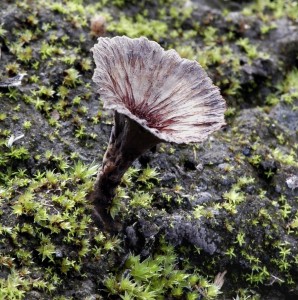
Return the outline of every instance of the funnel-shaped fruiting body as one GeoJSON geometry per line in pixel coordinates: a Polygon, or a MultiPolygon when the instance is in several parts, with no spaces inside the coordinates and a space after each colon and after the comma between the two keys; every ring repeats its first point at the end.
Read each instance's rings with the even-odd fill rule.
{"type": "Polygon", "coordinates": [[[135,159],[139,157],[146,150],[151,148],[161,141],[180,143],[199,142],[204,140],[213,132],[219,129],[225,124],[224,120],[225,102],[217,87],[213,85],[211,79],[197,62],[183,59],[173,50],[166,51],[158,44],[145,38],[132,39],[124,37],[99,38],[97,43],[92,49],[96,67],[93,77],[93,80],[99,88],[99,92],[105,108],[115,111],[115,121],[108,148],[104,157],[102,166],[98,174],[93,195],[95,208],[103,223],[109,219],[107,213],[115,193],[115,189],[120,182],[123,175],[135,159]]]}

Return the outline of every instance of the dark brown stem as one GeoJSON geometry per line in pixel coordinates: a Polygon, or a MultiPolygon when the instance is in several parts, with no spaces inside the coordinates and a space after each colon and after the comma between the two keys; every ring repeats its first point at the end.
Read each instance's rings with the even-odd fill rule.
{"type": "Polygon", "coordinates": [[[92,195],[93,204],[95,209],[94,214],[97,220],[106,230],[113,231],[116,225],[109,212],[115,193],[117,186],[119,185],[124,174],[127,170],[138,157],[147,150],[158,144],[161,140],[151,133],[143,128],[141,125],[122,114],[115,112],[115,123],[112,130],[108,147],[104,156],[102,165],[98,173],[94,187],[94,191],[92,195]]]}

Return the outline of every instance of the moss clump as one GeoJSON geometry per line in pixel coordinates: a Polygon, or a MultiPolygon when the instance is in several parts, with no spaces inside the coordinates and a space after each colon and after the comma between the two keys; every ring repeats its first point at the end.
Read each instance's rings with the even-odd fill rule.
{"type": "Polygon", "coordinates": [[[272,16],[276,19],[282,18],[282,17],[286,16],[294,20],[296,19],[298,13],[298,9],[297,4],[295,1],[288,1],[278,0],[273,2],[269,0],[261,1],[263,0],[259,0],[254,3],[248,6],[243,9],[243,14],[248,15],[255,14],[253,13],[258,13],[260,18],[266,21],[266,20],[269,21],[271,19],[267,16],[272,16]]]}
{"type": "Polygon", "coordinates": [[[119,296],[124,299],[134,299],[138,300],[147,299],[163,299],[173,297],[180,299],[194,300],[203,297],[207,300],[216,299],[220,292],[220,286],[205,279],[196,272],[192,272],[179,266],[178,260],[173,247],[162,243],[160,247],[160,251],[153,256],[141,261],[139,256],[130,255],[125,264],[125,268],[122,272],[118,270],[116,276],[112,274],[105,280],[104,284],[110,293],[119,296]]]}
{"type": "Polygon", "coordinates": [[[1,245],[0,266],[3,276],[0,282],[2,299],[23,299],[27,292],[34,290],[43,291],[46,295],[59,293],[59,288],[69,280],[69,275],[73,278],[81,278],[85,271],[86,262],[98,265],[98,272],[96,276],[101,276],[101,268],[107,268],[113,258],[111,254],[119,251],[121,242],[117,238],[104,235],[92,224],[86,196],[92,188],[91,177],[96,174],[97,166],[88,166],[78,162],[72,167],[63,172],[46,171],[42,173],[38,171],[34,177],[25,181],[17,174],[9,179],[0,191],[0,209],[1,213],[0,220],[0,241],[1,245]],[[37,279],[33,277],[36,271],[39,275],[37,279]]]}
{"type": "Polygon", "coordinates": [[[157,41],[167,36],[168,29],[167,25],[163,22],[156,20],[149,20],[140,15],[138,15],[135,20],[130,19],[124,16],[120,17],[119,21],[113,22],[112,21],[108,28],[109,31],[117,33],[117,35],[126,35],[133,38],[143,36],[145,36],[157,41]]]}
{"type": "MultiPolygon", "coordinates": [[[[260,299],[255,290],[266,293],[270,288],[290,293],[297,282],[297,233],[298,215],[296,190],[287,186],[287,180],[297,173],[297,130],[296,126],[298,101],[296,59],[295,49],[285,49],[286,58],[275,46],[273,52],[270,47],[279,43],[270,36],[286,21],[292,29],[296,27],[297,1],[256,1],[244,4],[242,12],[232,13],[188,6],[190,1],[165,0],[151,1],[124,0],[108,1],[71,0],[59,1],[19,1],[0,1],[0,13],[3,18],[0,25],[2,79],[27,72],[21,87],[0,90],[0,299],[31,299],[38,291],[40,299],[83,299],[89,297],[116,298],[119,294],[126,299],[136,297],[137,290],[150,297],[160,296],[166,298],[153,281],[139,275],[138,270],[156,268],[152,271],[155,283],[158,277],[173,297],[197,297],[206,286],[201,275],[210,279],[220,270],[228,269],[223,298],[260,299]],[[111,214],[124,219],[127,226],[134,226],[138,240],[137,246],[128,246],[121,237],[108,236],[99,231],[89,218],[90,210],[86,195],[92,186],[93,171],[83,164],[74,165],[79,158],[90,163],[94,159],[100,162],[107,140],[111,119],[102,109],[90,83],[93,69],[89,50],[97,40],[90,35],[90,20],[96,14],[105,15],[108,29],[107,35],[126,34],[134,37],[145,35],[159,42],[167,49],[176,49],[184,57],[199,61],[220,88],[228,103],[226,132],[203,144],[192,147],[161,146],[157,150],[163,159],[157,159],[153,153],[146,154],[137,165],[126,174],[114,200],[111,214]],[[211,256],[180,233],[190,229],[193,236],[201,229],[217,233],[222,238],[216,251],[211,256]],[[159,242],[160,234],[174,232],[175,251],[165,250],[159,242]],[[123,248],[132,252],[127,263],[117,260],[123,248]],[[188,282],[193,275],[201,277],[196,281],[199,291],[188,282]],[[145,247],[150,258],[138,257],[145,247]],[[87,293],[82,286],[86,277],[89,281],[87,293]],[[174,284],[172,280],[176,274],[183,276],[174,284]],[[22,135],[26,135],[8,146],[8,142],[22,135]],[[173,258],[166,266],[166,254],[173,258]],[[177,229],[176,224],[183,223],[187,225],[177,229]],[[294,63],[286,65],[285,58],[294,63]],[[109,280],[102,277],[109,272],[109,280]]],[[[206,235],[204,240],[212,240],[213,235],[206,235]]]]}

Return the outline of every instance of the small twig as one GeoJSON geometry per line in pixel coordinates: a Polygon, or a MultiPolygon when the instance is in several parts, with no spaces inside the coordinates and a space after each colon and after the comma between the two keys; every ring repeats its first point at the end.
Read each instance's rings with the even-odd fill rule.
{"type": "Polygon", "coordinates": [[[217,274],[215,278],[214,283],[218,288],[219,289],[221,289],[224,283],[224,276],[226,275],[227,271],[225,270],[224,272],[220,273],[217,274]]]}
{"type": "Polygon", "coordinates": [[[12,134],[9,138],[6,144],[6,146],[10,148],[12,146],[14,142],[24,137],[24,134],[22,134],[18,136],[16,136],[16,137],[12,134]]]}
{"type": "MultiPolygon", "coordinates": [[[[21,73],[11,78],[8,78],[1,82],[0,83],[0,87],[4,87],[4,88],[20,86],[22,82],[22,80],[26,74],[27,73],[21,73]]],[[[1,56],[1,52],[0,54],[1,56]]]]}
{"type": "Polygon", "coordinates": [[[268,284],[264,284],[267,286],[272,286],[275,282],[280,281],[278,282],[282,283],[285,281],[281,279],[276,276],[275,276],[271,274],[270,275],[272,278],[271,282],[268,284]]]}

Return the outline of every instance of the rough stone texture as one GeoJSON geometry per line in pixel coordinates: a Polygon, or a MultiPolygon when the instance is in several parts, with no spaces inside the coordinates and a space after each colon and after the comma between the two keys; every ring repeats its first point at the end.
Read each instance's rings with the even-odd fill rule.
{"type": "MultiPolygon", "coordinates": [[[[219,81],[224,94],[226,84],[219,79],[239,80],[240,88],[236,95],[224,95],[231,108],[235,108],[235,112],[227,118],[227,127],[201,144],[185,146],[162,145],[144,154],[133,166],[143,170],[148,165],[157,169],[159,181],[154,181],[150,189],[134,177],[130,186],[122,186],[129,196],[122,201],[124,207],[118,214],[124,225],[123,235],[118,236],[125,243],[117,258],[108,251],[97,263],[82,259],[84,277],[78,272],[62,275],[63,287],[54,293],[77,299],[108,299],[101,279],[109,272],[118,272],[130,251],[145,258],[154,254],[162,237],[174,245],[182,260],[190,259],[190,264],[213,276],[220,271],[228,270],[222,299],[233,299],[239,287],[255,290],[262,295],[260,299],[296,299],[298,294],[298,268],[297,261],[298,249],[297,228],[294,224],[298,209],[297,165],[298,121],[297,98],[293,97],[291,104],[285,102],[280,85],[287,75],[297,67],[297,24],[286,17],[275,20],[277,27],[265,35],[259,35],[263,22],[257,15],[245,16],[238,10],[239,4],[233,1],[236,10],[224,16],[218,8],[224,2],[220,1],[212,7],[201,6],[193,11],[192,16],[184,21],[182,28],[186,30],[200,23],[200,30],[210,25],[218,29],[219,38],[231,31],[235,38],[227,41],[216,41],[216,45],[229,44],[240,62],[239,70],[233,74],[231,61],[221,70],[217,64],[211,64],[207,71],[214,80],[219,81]],[[240,38],[249,38],[251,44],[270,54],[270,58],[257,58],[250,61],[242,50],[234,43],[240,38]],[[130,207],[131,194],[139,189],[147,191],[153,197],[150,208],[130,207]],[[248,281],[248,277],[257,267],[257,276],[265,266],[269,274],[259,284],[248,281]],[[280,266],[283,248],[291,250],[285,257],[290,266],[280,266]],[[273,93],[278,99],[276,106],[269,106],[266,98],[273,93]],[[229,196],[237,204],[231,208],[227,205],[229,196]],[[243,177],[254,179],[242,184],[243,177]],[[163,194],[172,197],[169,201],[163,194]]],[[[38,171],[53,170],[60,171],[59,154],[71,165],[73,152],[77,153],[78,158],[88,163],[95,161],[100,162],[106,147],[111,128],[112,117],[103,111],[94,87],[91,83],[92,69],[83,71],[80,64],[83,58],[91,58],[89,51],[96,41],[89,34],[88,26],[75,26],[76,20],[42,7],[32,11],[38,18],[38,25],[32,25],[27,19],[29,12],[15,5],[12,1],[0,1],[0,21],[7,32],[5,38],[0,36],[1,52],[1,78],[15,75],[5,70],[8,63],[19,62],[20,70],[28,73],[21,87],[16,89],[16,96],[7,89],[1,89],[0,113],[6,113],[6,118],[0,122],[1,135],[0,152],[9,161],[3,163],[0,155],[0,181],[4,185],[6,176],[24,168],[27,178],[32,178],[38,171]],[[11,28],[37,31],[37,37],[30,42],[33,50],[33,59],[28,63],[20,60],[12,53],[10,41],[16,41],[18,37],[11,28]],[[68,85],[69,95],[62,100],[58,88],[63,84],[69,64],[61,61],[49,61],[53,57],[58,60],[67,55],[76,55],[76,46],[80,52],[71,66],[80,71],[82,84],[68,85]],[[36,71],[31,63],[40,59],[40,47],[44,40],[50,41],[51,32],[57,36],[63,54],[54,53],[44,59],[36,71]],[[5,145],[11,134],[17,135],[25,133],[24,138],[15,142],[16,149],[22,146],[28,150],[28,159],[12,159],[8,154],[10,150],[5,145]],[[36,97],[31,92],[38,92],[40,85],[52,86],[55,92],[54,97],[38,96],[45,102],[41,109],[36,108],[36,97]],[[48,32],[38,33],[39,28],[48,23],[54,27],[48,32]],[[26,119],[32,122],[31,130],[24,130],[23,124],[26,119]],[[79,105],[71,103],[75,96],[83,97],[79,105]],[[85,125],[85,134],[82,138],[78,137],[78,130],[85,125]],[[59,126],[55,127],[50,124],[51,117],[56,118],[59,126]],[[32,75],[40,76],[38,83],[32,82],[32,75]],[[32,102],[26,103],[23,95],[32,97],[32,102]],[[70,38],[65,42],[60,42],[64,34],[70,38]],[[44,155],[49,150],[53,152],[49,159],[44,155]],[[81,106],[87,107],[87,114],[80,111],[81,106]],[[95,123],[93,119],[99,111],[100,115],[95,123]],[[86,38],[80,43],[80,34],[86,38]],[[57,102],[62,107],[56,108],[57,102]]],[[[7,227],[22,226],[24,221],[34,223],[30,217],[18,218],[10,211],[15,199],[1,198],[1,225],[7,227]]],[[[30,238],[26,246],[33,253],[34,263],[43,269],[49,264],[42,261],[36,250],[39,245],[35,238],[30,238]]],[[[55,259],[74,258],[79,248],[69,249],[61,245],[56,250],[55,259]]],[[[9,237],[9,243],[0,243],[0,255],[14,255],[18,245],[9,237]]],[[[28,291],[25,299],[54,299],[41,289],[28,291]]],[[[199,48],[205,45],[200,31],[191,41],[184,42],[199,48]]],[[[32,269],[30,277],[35,281],[44,274],[32,269]]],[[[1,267],[0,278],[6,278],[10,270],[1,267]]],[[[158,41],[170,46],[171,37],[158,41]]],[[[54,194],[60,191],[52,187],[47,193],[54,194]]],[[[127,6],[128,14],[137,9],[127,6]]],[[[24,188],[18,187],[17,193],[22,195],[24,188]]],[[[62,239],[59,235],[54,241],[59,244],[62,239]]],[[[41,201],[48,194],[41,190],[42,197],[41,201]]],[[[91,224],[89,235],[94,235],[91,224]]],[[[1,232],[1,240],[7,238],[1,232]]],[[[296,92],[295,87],[289,93],[296,92]]]]}

